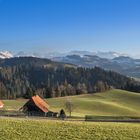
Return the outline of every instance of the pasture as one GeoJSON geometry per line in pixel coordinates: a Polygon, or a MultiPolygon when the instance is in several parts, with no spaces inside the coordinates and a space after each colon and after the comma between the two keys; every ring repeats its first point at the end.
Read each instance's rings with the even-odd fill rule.
{"type": "Polygon", "coordinates": [[[139,140],[140,136],[140,126],[139,124],[129,123],[99,123],[78,122],[74,122],[49,120],[45,120],[41,119],[42,120],[26,119],[4,118],[0,118],[0,140],[7,140],[5,139],[16,140],[20,139],[25,140],[57,140],[86,140],[139,140]]]}
{"type": "MultiPolygon", "coordinates": [[[[73,96],[54,98],[52,98],[46,99],[46,102],[48,102],[50,106],[50,110],[58,112],[60,111],[60,109],[64,108],[64,105],[67,99],[71,100],[72,103],[74,107],[74,109],[72,113],[72,116],[77,116],[84,117],[85,115],[104,116],[140,116],[140,108],[139,110],[140,102],[140,94],[138,93],[134,93],[126,91],[120,90],[111,90],[106,92],[100,93],[90,94],[73,96]]],[[[17,110],[23,106],[23,104],[28,100],[22,99],[18,99],[16,100],[5,100],[3,101],[5,105],[4,109],[9,110],[17,110]]]]}
{"type": "MultiPolygon", "coordinates": [[[[63,140],[70,140],[68,139],[77,140],[135,140],[140,140],[140,123],[126,123],[104,122],[90,122],[78,121],[71,119],[66,119],[65,121],[45,118],[32,117],[16,118],[10,118],[0,117],[0,140],[4,140],[8,139],[12,140],[16,140],[20,139],[25,140],[63,140]]],[[[60,109],[64,108],[64,105],[67,99],[71,100],[74,107],[74,111],[72,112],[72,116],[75,116],[81,118],[87,115],[91,116],[94,119],[105,119],[103,118],[110,119],[115,118],[116,120],[121,118],[125,119],[138,118],[140,117],[140,112],[139,108],[140,104],[140,94],[121,90],[111,90],[106,92],[101,93],[81,95],[75,96],[63,97],[46,99],[50,106],[50,110],[59,112],[60,109]],[[130,118],[127,116],[131,116],[130,118]]],[[[5,103],[4,110],[13,110],[17,111],[28,101],[24,99],[18,99],[16,100],[6,100],[2,101],[5,103]]]]}

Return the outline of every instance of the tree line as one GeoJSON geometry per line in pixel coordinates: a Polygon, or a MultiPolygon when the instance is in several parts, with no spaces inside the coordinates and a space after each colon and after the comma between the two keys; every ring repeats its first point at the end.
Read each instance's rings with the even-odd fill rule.
{"type": "Polygon", "coordinates": [[[35,94],[39,94],[41,96],[45,98],[58,97],[73,95],[76,95],[88,93],[102,92],[110,89],[111,88],[117,88],[122,89],[139,92],[140,90],[140,84],[132,79],[112,71],[106,71],[102,69],[97,67],[93,68],[82,68],[70,66],[66,66],[66,64],[56,63],[46,60],[42,59],[44,60],[33,58],[14,58],[14,63],[13,61],[9,63],[7,63],[11,60],[8,60],[8,62],[0,62],[0,98],[3,99],[14,99],[23,97],[25,98],[29,98],[35,94]]]}

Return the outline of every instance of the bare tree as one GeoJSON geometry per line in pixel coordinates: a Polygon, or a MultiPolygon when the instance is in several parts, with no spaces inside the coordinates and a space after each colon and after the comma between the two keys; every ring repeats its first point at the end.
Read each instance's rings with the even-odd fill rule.
{"type": "Polygon", "coordinates": [[[70,118],[71,116],[71,115],[74,109],[74,106],[71,100],[69,99],[67,99],[65,103],[65,108],[69,113],[70,118]]]}

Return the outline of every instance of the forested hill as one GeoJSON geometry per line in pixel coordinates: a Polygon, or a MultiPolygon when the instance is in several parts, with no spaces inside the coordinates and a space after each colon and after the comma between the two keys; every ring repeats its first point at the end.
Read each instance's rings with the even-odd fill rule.
{"type": "Polygon", "coordinates": [[[0,61],[0,98],[5,99],[14,99],[19,97],[23,97],[28,98],[34,94],[38,94],[43,97],[57,97],[70,95],[74,95],[86,93],[91,93],[103,91],[107,90],[112,87],[116,88],[129,90],[132,91],[140,92],[140,84],[132,79],[114,72],[110,71],[106,71],[102,69],[97,67],[93,68],[79,68],[73,65],[69,64],[54,62],[48,59],[43,59],[31,57],[18,57],[20,58],[2,59],[0,61]]]}
{"type": "Polygon", "coordinates": [[[13,67],[17,66],[17,67],[25,65],[24,66],[42,67],[48,66],[55,67],[62,67],[69,66],[74,67],[75,65],[63,63],[51,61],[50,59],[44,59],[33,57],[13,57],[15,58],[5,59],[0,59],[0,67],[13,67]]]}

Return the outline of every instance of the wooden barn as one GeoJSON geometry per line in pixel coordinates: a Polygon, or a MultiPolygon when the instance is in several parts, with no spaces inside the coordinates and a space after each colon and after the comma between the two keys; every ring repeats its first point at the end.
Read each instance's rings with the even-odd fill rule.
{"type": "Polygon", "coordinates": [[[3,102],[1,100],[0,102],[0,108],[1,110],[4,106],[3,102]]]}
{"type": "Polygon", "coordinates": [[[21,110],[25,113],[29,115],[36,116],[47,116],[47,114],[49,111],[49,105],[42,99],[37,95],[33,96],[20,110],[21,110]]]}

